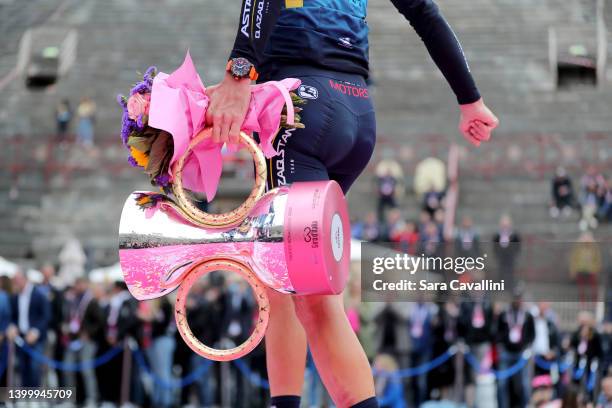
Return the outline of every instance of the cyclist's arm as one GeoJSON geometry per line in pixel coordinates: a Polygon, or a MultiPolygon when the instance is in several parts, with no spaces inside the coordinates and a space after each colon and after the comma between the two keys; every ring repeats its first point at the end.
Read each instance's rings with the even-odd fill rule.
{"type": "Polygon", "coordinates": [[[262,59],[263,51],[270,33],[275,25],[277,19],[281,8],[281,0],[243,0],[237,32],[233,48],[230,54],[230,58],[242,57],[247,59],[258,69],[262,59]]]}
{"type": "Polygon", "coordinates": [[[459,104],[467,104],[472,103],[480,99],[480,95],[471,74],[460,44],[454,33],[433,0],[390,0],[400,13],[407,19],[423,41],[430,55],[448,82],[456,96],[459,104]]]}

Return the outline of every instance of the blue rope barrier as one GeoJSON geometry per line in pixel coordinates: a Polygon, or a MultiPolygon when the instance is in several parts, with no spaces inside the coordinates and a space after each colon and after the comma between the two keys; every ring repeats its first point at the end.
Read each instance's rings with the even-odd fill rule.
{"type": "Polygon", "coordinates": [[[93,360],[79,362],[77,363],[67,363],[60,361],[54,360],[46,356],[42,353],[32,348],[21,338],[16,338],[15,344],[34,359],[45,365],[57,370],[77,372],[98,367],[107,363],[115,357],[122,351],[122,347],[115,347],[106,352],[93,360]]]}
{"type": "Polygon", "coordinates": [[[187,387],[202,377],[205,376],[212,364],[212,361],[203,359],[202,363],[193,371],[184,377],[179,379],[168,380],[160,377],[155,373],[151,369],[147,363],[145,358],[141,350],[136,349],[133,352],[134,357],[138,366],[142,368],[145,372],[148,375],[152,378],[155,384],[163,388],[171,389],[187,387]]]}
{"type": "Polygon", "coordinates": [[[533,358],[535,363],[539,368],[549,371],[556,364],[558,367],[559,373],[563,374],[570,368],[572,364],[567,362],[560,362],[556,360],[552,361],[548,361],[544,359],[541,356],[537,355],[533,358]]]}
{"type": "Polygon", "coordinates": [[[269,383],[266,379],[261,377],[259,374],[252,371],[250,369],[241,359],[233,360],[234,364],[242,374],[248,378],[252,385],[256,386],[256,387],[265,389],[269,389],[269,383]]]}
{"type": "Polygon", "coordinates": [[[574,380],[576,381],[580,380],[583,376],[585,372],[585,365],[583,364],[578,364],[580,365],[576,368],[575,368],[573,376],[574,380]]]}
{"type": "Polygon", "coordinates": [[[394,372],[385,372],[373,370],[374,375],[380,377],[391,377],[401,379],[422,375],[434,369],[447,362],[450,358],[456,354],[456,348],[451,347],[444,353],[438,356],[432,360],[415,367],[400,369],[394,372]]]}
{"type": "MultiPolygon", "coordinates": [[[[492,374],[497,378],[495,379],[503,380],[507,379],[513,376],[517,373],[524,368],[529,358],[521,357],[516,363],[509,367],[505,369],[501,370],[496,370],[490,369],[486,372],[492,374]]],[[[465,356],[467,362],[475,371],[480,372],[481,370],[480,364],[474,355],[470,353],[466,353],[465,356]]]]}

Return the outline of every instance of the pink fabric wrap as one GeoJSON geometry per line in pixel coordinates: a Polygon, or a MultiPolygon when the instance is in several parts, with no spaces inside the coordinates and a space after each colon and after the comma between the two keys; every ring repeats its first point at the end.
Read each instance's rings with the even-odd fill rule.
{"type": "MultiPolygon", "coordinates": [[[[153,82],[148,124],[152,127],[166,131],[173,136],[174,150],[171,165],[185,153],[191,139],[205,127],[205,115],[210,101],[205,88],[188,51],[182,66],[169,75],[162,72],[158,73],[153,82]]],[[[252,86],[251,90],[252,94],[249,108],[241,129],[247,133],[258,132],[262,150],[266,157],[271,157],[277,154],[272,145],[272,141],[279,128],[282,108],[287,104],[287,124],[294,124],[294,110],[289,91],[297,88],[301,83],[300,79],[289,78],[279,81],[272,81],[252,86]]],[[[205,193],[208,201],[212,200],[216,193],[222,169],[221,144],[215,144],[209,139],[195,147],[191,156],[186,160],[183,172],[183,184],[187,189],[205,193]]]]}

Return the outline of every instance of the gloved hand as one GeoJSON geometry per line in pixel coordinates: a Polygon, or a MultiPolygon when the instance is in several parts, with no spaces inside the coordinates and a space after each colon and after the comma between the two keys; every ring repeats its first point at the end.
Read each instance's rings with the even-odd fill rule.
{"type": "Polygon", "coordinates": [[[476,146],[479,146],[481,142],[490,140],[492,131],[499,125],[499,120],[484,103],[481,97],[478,101],[468,104],[460,105],[461,114],[459,126],[459,129],[465,138],[471,143],[476,146]]]}

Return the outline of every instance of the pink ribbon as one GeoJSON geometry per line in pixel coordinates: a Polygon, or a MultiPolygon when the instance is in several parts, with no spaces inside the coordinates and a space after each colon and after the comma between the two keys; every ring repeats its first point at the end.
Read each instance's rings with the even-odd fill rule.
{"type": "MultiPolygon", "coordinates": [[[[188,52],[182,65],[170,75],[161,72],[157,74],[153,82],[149,115],[149,126],[164,130],[173,136],[174,149],[171,165],[185,153],[191,139],[205,127],[205,116],[209,103],[209,99],[202,81],[188,52]]],[[[277,154],[272,145],[272,141],[280,126],[281,113],[283,106],[287,105],[287,124],[294,124],[294,110],[289,91],[297,88],[301,83],[300,79],[289,78],[281,81],[272,81],[252,86],[251,90],[252,94],[249,108],[241,129],[247,133],[258,132],[261,147],[264,154],[268,158],[277,154]]],[[[216,193],[222,170],[221,144],[212,142],[212,139],[207,139],[194,148],[193,152],[185,162],[183,170],[183,184],[187,189],[205,193],[208,201],[212,200],[216,193]]]]}

